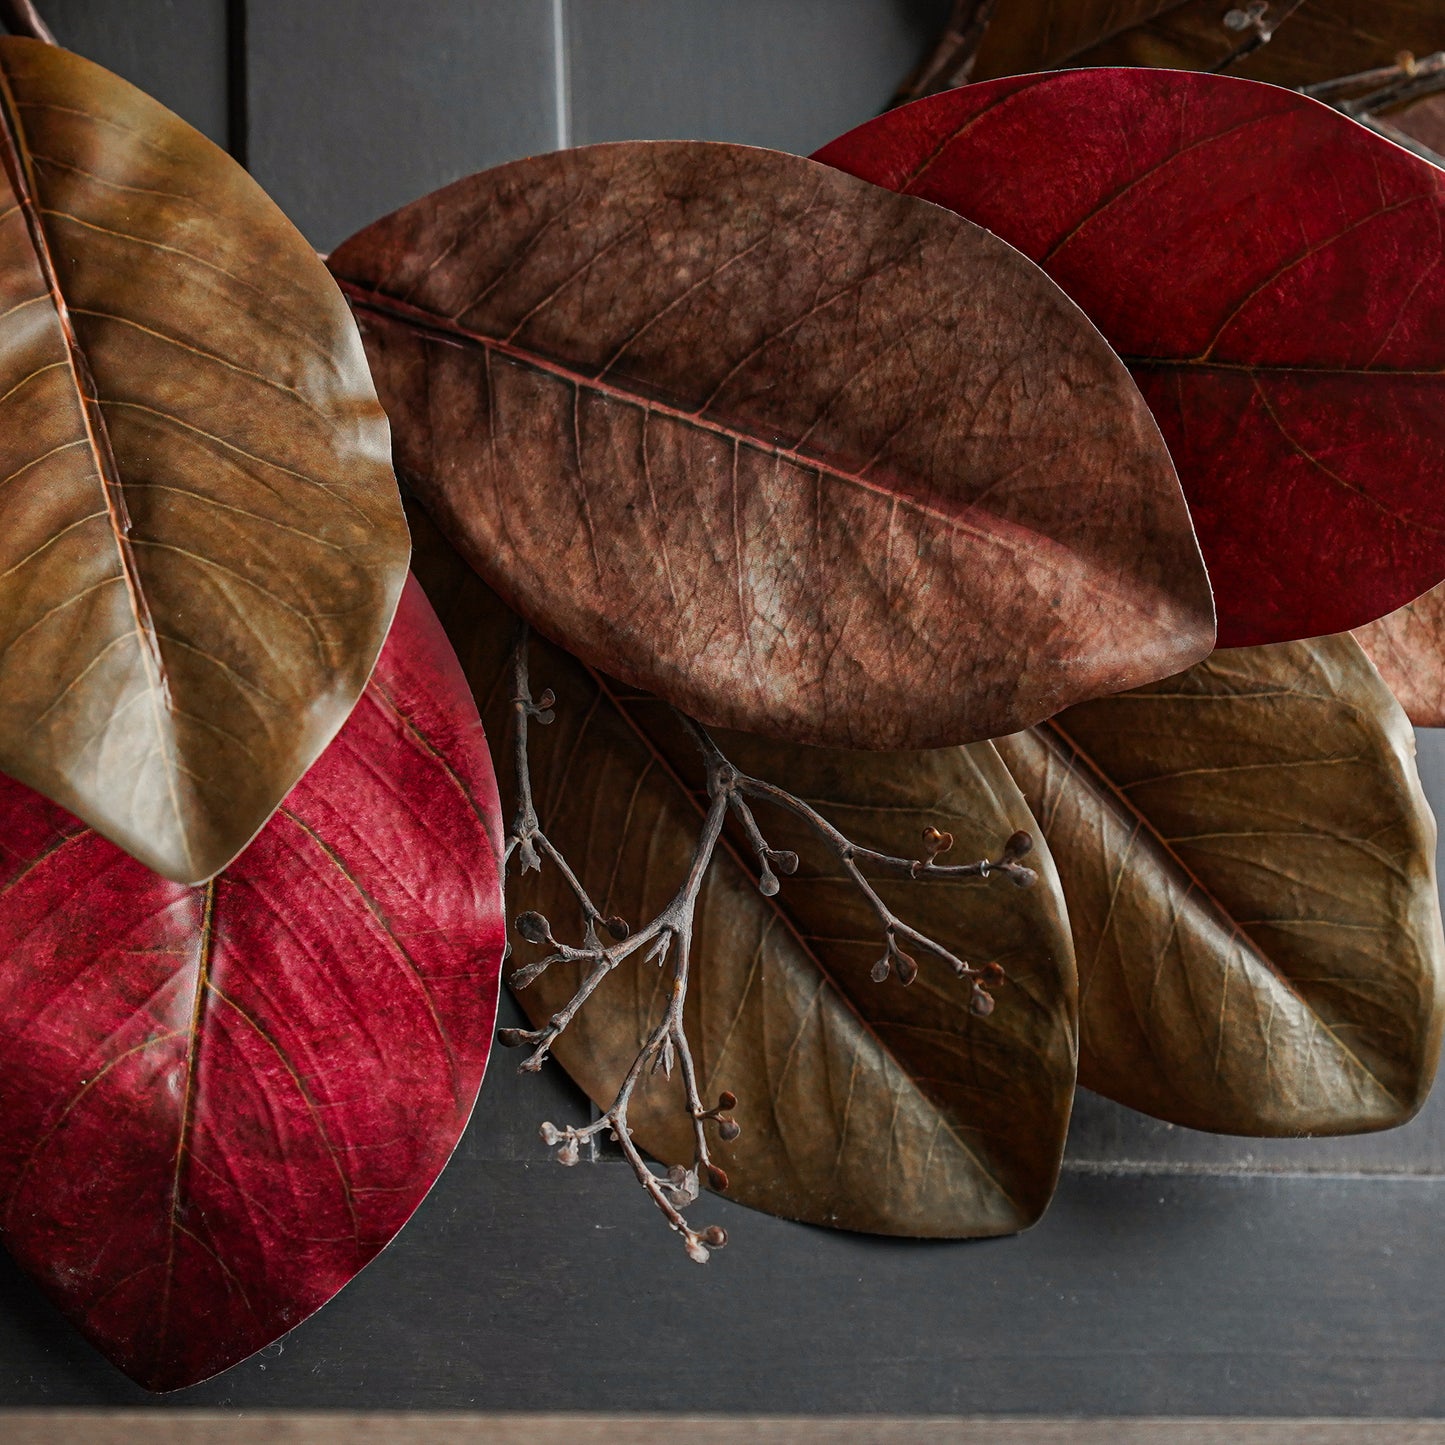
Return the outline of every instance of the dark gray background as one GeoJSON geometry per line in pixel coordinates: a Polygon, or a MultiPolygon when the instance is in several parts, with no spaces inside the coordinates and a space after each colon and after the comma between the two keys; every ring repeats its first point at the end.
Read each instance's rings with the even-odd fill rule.
{"type": "MultiPolygon", "coordinates": [[[[199,1406],[772,1412],[1445,1415],[1445,1266],[1436,1218],[1445,1204],[1445,1092],[1408,1128],[1354,1141],[1240,1141],[1177,1130],[1081,1095],[1060,1194],[1043,1223],[1018,1240],[930,1245],[845,1236],[780,1222],[716,1201],[698,1214],[726,1224],[735,1242],[703,1270],[689,1263],[620,1164],[557,1169],[534,1134],[538,1119],[582,1117],[586,1107],[562,1078],[520,1081],[502,1056],[454,1163],[398,1242],[313,1321],[222,1378],[163,1402],[199,1406]]],[[[139,83],[241,157],[320,250],[403,202],[470,171],[560,145],[634,137],[722,138],[806,152],[877,111],[938,27],[948,0],[228,0],[40,0],[61,41],[139,83]]],[[[140,1404],[149,1400],[80,1341],[8,1262],[0,1260],[0,1406],[140,1404]]],[[[1445,733],[1420,735],[1426,789],[1445,801],[1445,733]]]]}

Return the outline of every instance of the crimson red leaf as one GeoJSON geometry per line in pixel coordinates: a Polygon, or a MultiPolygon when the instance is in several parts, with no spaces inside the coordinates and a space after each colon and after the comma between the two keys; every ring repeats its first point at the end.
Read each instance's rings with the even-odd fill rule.
{"type": "Polygon", "coordinates": [[[132,1377],[152,1390],[187,1386],[233,1364],[291,1328],[341,1288],[402,1227],[446,1162],[472,1109],[490,1046],[503,944],[497,788],[474,704],[437,620],[413,580],[373,679],[342,732],[242,857],[209,884],[190,888],[162,879],[24,785],[0,778],[0,1235],[13,1254],[90,1340],[132,1377]]]}
{"type": "Polygon", "coordinates": [[[1235,78],[1170,71],[1108,69],[1006,79],[937,95],[874,120],[825,147],[816,157],[858,176],[948,207],[996,232],[1042,265],[1122,353],[1152,408],[1174,456],[1215,590],[1221,647],[1273,642],[1347,630],[1391,611],[1445,577],[1445,377],[1445,174],[1315,101],[1284,90],[1235,78]]]}

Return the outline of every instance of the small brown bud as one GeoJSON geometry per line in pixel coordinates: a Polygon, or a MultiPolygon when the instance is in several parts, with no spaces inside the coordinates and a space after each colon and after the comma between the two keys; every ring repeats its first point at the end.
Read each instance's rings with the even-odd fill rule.
{"type": "MultiPolygon", "coordinates": [[[[520,1047],[530,1041],[527,1032],[521,1029],[512,1027],[498,1029],[496,1037],[498,1041],[503,1047],[512,1048],[520,1047]]],[[[544,1128],[552,1126],[544,1124],[544,1128]]]]}
{"type": "Polygon", "coordinates": [[[551,937],[550,927],[545,917],[538,912],[530,910],[519,915],[515,921],[515,926],[519,934],[527,941],[534,944],[540,944],[548,941],[551,937]]]}
{"type": "Polygon", "coordinates": [[[730,1091],[724,1090],[719,1095],[716,1107],[720,1110],[729,1110],[736,1107],[738,1101],[735,1095],[730,1091]]]}
{"type": "Polygon", "coordinates": [[[954,839],[951,833],[929,826],[923,830],[923,841],[925,849],[930,858],[940,853],[947,852],[953,847],[954,839]]]}
{"type": "Polygon", "coordinates": [[[705,1167],[710,1187],[720,1192],[725,1192],[729,1186],[729,1181],[726,1172],[718,1166],[709,1162],[705,1167]]]}
{"type": "Polygon", "coordinates": [[[1038,877],[1037,873],[1030,868],[1020,866],[1012,870],[1012,880],[1016,886],[1022,889],[1027,889],[1032,887],[1037,883],[1038,877]]]}
{"type": "Polygon", "coordinates": [[[740,1136],[741,1131],[740,1127],[735,1120],[729,1117],[723,1117],[718,1120],[719,1128],[719,1138],[724,1142],[732,1142],[740,1136]]]}
{"type": "Polygon", "coordinates": [[[540,709],[549,709],[555,706],[556,698],[554,691],[548,687],[535,699],[534,706],[540,709]]]}
{"type": "Polygon", "coordinates": [[[885,982],[891,971],[890,960],[886,954],[876,961],[871,970],[870,975],[873,982],[880,983],[885,982]]]}
{"type": "Polygon", "coordinates": [[[625,941],[630,933],[629,925],[619,916],[614,915],[603,919],[603,927],[612,939],[618,942],[625,941]]]}
{"type": "Polygon", "coordinates": [[[1009,860],[1015,860],[1023,857],[1032,851],[1034,844],[1031,836],[1027,831],[1019,830],[1012,834],[1005,843],[1003,853],[1005,858],[1009,860]]]}
{"type": "Polygon", "coordinates": [[[539,1126],[539,1134],[543,1142],[549,1147],[554,1146],[560,1142],[562,1135],[553,1123],[546,1121],[539,1126]]]}
{"type": "Polygon", "coordinates": [[[969,1004],[969,1013],[981,1018],[987,1017],[993,1013],[995,1006],[995,1002],[992,996],[979,985],[975,984],[972,989],[969,1004]]]}
{"type": "Polygon", "coordinates": [[[916,960],[909,954],[895,947],[893,951],[893,959],[900,982],[905,986],[911,985],[915,980],[918,974],[918,966],[916,960]]]}
{"type": "Polygon", "coordinates": [[[574,1167],[579,1161],[579,1149],[578,1142],[575,1137],[568,1137],[556,1153],[557,1162],[565,1167],[574,1167]]]}
{"type": "Polygon", "coordinates": [[[1004,982],[1006,977],[1005,969],[994,960],[982,966],[981,970],[983,977],[991,983],[996,984],[1004,982]]]}
{"type": "Polygon", "coordinates": [[[758,887],[761,894],[766,897],[776,896],[780,890],[779,882],[765,858],[760,863],[758,887]]]}
{"type": "Polygon", "coordinates": [[[710,1252],[697,1236],[686,1237],[686,1251],[690,1259],[697,1263],[704,1264],[708,1262],[710,1252]]]}
{"type": "Polygon", "coordinates": [[[796,852],[789,850],[771,850],[768,856],[776,870],[786,876],[790,876],[797,872],[799,864],[799,858],[796,852]]]}
{"type": "Polygon", "coordinates": [[[727,1243],[728,1237],[726,1231],[721,1226],[713,1225],[706,1228],[701,1235],[702,1240],[713,1249],[723,1248],[727,1243]]]}

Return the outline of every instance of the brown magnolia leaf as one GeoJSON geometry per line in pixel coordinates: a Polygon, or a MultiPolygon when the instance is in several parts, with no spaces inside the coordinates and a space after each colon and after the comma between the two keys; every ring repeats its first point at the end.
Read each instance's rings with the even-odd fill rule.
{"type": "MultiPolygon", "coordinates": [[[[1113,65],[1136,65],[1205,70],[1221,65],[1255,33],[1252,28],[1230,29],[1224,22],[1230,11],[1247,11],[1244,0],[1013,0],[999,5],[981,43],[972,79],[980,80],[1047,69],[1113,65]]],[[[1271,40],[1228,66],[1230,74],[1296,87],[1392,64],[1400,50],[1422,56],[1445,47],[1445,20],[1438,0],[1306,0],[1274,29],[1271,40]]],[[[1286,9],[1288,0],[1272,0],[1265,19],[1286,9]]]]}
{"type": "Polygon", "coordinates": [[[114,75],[53,46],[11,37],[0,41],[0,661],[0,769],[50,797],[158,872],[183,883],[203,882],[239,853],[341,726],[366,683],[405,581],[408,541],[389,461],[388,432],[347,307],[312,249],[236,163],[174,115],[114,75]]]}
{"type": "Polygon", "coordinates": [[[1418,727],[1445,727],[1445,584],[1440,585],[1377,621],[1355,630],[1354,635],[1395,695],[1412,723],[1418,727]]]}
{"type": "Polygon", "coordinates": [[[1176,678],[1070,710],[1040,727],[997,743],[1049,838],[1068,899],[1080,972],[1080,1082],[1134,1108],[1189,1127],[1252,1135],[1341,1134],[1389,1127],[1406,1121],[1422,1104],[1436,1068],[1445,998],[1445,954],[1434,868],[1435,826],[1414,768],[1414,734],[1358,643],[1343,634],[1311,641],[1224,651],[1176,678]]]}
{"type": "Polygon", "coordinates": [[[1167,674],[1207,653],[1213,640],[1212,601],[1182,497],[1156,425],[1123,366],[1074,304],[1017,252],[969,222],[790,155],[730,145],[673,142],[595,146],[514,163],[458,182],[383,219],[339,247],[329,262],[353,303],[397,438],[398,467],[445,532],[510,605],[589,664],[662,696],[704,721],[812,743],[894,749],[970,741],[1038,720],[1070,702],[1167,674]]]}
{"type": "MultiPolygon", "coordinates": [[[[729,1196],[771,1213],[837,1227],[920,1236],[997,1235],[1036,1221],[1053,1191],[1071,1106],[1074,1076],[1074,972],[1067,920],[1053,867],[1043,846],[1029,858],[1041,881],[1025,892],[999,880],[893,882],[879,889],[900,915],[976,964],[999,963],[1008,973],[989,1018],[969,1014],[969,987],[927,955],[912,986],[869,978],[884,945],[877,921],[804,832],[761,807],[757,818],[775,848],[796,850],[801,864],[771,899],[760,893],[752,855],[740,838],[724,839],[699,897],[687,1018],[704,1098],[736,1093],[741,1137],[715,1149],[730,1178],[729,1196]]],[[[696,750],[666,705],[591,673],[567,654],[533,638],[533,688],[556,691],[555,721],[529,736],[535,797],[544,826],[606,913],[638,927],[662,909],[686,874],[704,812],[685,777],[702,779],[696,750]]],[[[990,855],[1017,828],[1039,833],[1007,771],[989,744],[905,756],[835,752],[724,734],[718,738],[737,764],[795,791],[860,843],[911,856],[927,824],[955,834],[948,862],[990,855]]],[[[414,517],[418,548],[415,570],[456,646],[494,739],[510,728],[507,609],[430,528],[414,517]]],[[[638,957],[604,982],[553,1047],[559,1062],[599,1105],[609,1104],[667,998],[671,975],[638,957]]],[[[638,1144],[665,1163],[692,1163],[692,1141],[678,1080],[653,1076],[634,1094],[629,1115],[638,1144]]],[[[576,906],[552,867],[513,883],[509,911],[539,910],[560,938],[580,935],[576,906]]],[[[534,1022],[545,1019],[575,992],[579,971],[555,964],[518,997],[534,1022]]],[[[540,951],[523,942],[514,958],[524,964],[540,951]]]]}

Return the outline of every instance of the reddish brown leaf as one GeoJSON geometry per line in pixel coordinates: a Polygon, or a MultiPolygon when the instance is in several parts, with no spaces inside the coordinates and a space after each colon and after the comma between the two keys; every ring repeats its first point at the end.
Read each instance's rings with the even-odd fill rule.
{"type": "Polygon", "coordinates": [[[1445,420],[1445,174],[1314,101],[1279,89],[1224,77],[1160,71],[1101,70],[996,81],[936,96],[874,120],[825,147],[819,158],[874,181],[950,207],[993,230],[1038,261],[1075,298],[1129,363],[1171,447],[1214,585],[1221,646],[1260,643],[1348,630],[1397,608],[1445,576],[1445,491],[1439,484],[1445,420]]]}
{"type": "Polygon", "coordinates": [[[735,146],[655,142],[596,147],[520,162],[457,183],[396,212],[340,246],[330,262],[352,300],[396,435],[399,466],[444,530],[509,603],[587,662],[658,694],[707,721],[806,742],[887,748],[928,746],[1002,733],[1078,699],[1164,674],[1200,657],[1212,644],[1211,601],[1170,463],[1144,404],[1098,333],[1037,269],[977,227],[792,156],[735,146]]]}
{"type": "Polygon", "coordinates": [[[1413,724],[1419,727],[1445,727],[1445,583],[1396,611],[1355,631],[1355,636],[1398,699],[1413,724]]]}
{"type": "Polygon", "coordinates": [[[181,1388],[228,1367],[292,1327],[347,1283],[401,1228],[447,1161],[473,1106],[491,1040],[503,937],[497,790],[475,708],[439,625],[413,582],[375,676],[345,728],[244,855],[211,883],[190,889],[161,879],[35,792],[0,779],[0,1237],[60,1308],[113,1361],[149,1389],[181,1388]]]}

